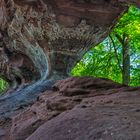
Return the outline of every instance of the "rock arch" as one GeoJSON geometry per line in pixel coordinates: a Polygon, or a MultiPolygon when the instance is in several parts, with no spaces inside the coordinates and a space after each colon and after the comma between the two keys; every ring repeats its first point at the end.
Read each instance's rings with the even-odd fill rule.
{"type": "MultiPolygon", "coordinates": [[[[21,90],[13,93],[12,98],[10,94],[7,101],[7,96],[0,99],[1,104],[6,101],[8,110],[11,101],[15,100],[14,97],[18,95],[19,99],[14,105],[13,109],[17,108],[18,104],[22,101],[25,103],[26,98],[26,103],[33,101],[36,97],[38,92],[42,91],[42,84],[46,87],[46,83],[53,81],[64,78],[69,76],[69,73],[74,66],[90,48],[92,44],[92,47],[99,43],[108,35],[110,31],[113,27],[118,19],[128,8],[127,4],[131,3],[140,6],[139,0],[80,0],[25,0],[0,0],[0,35],[2,47],[10,51],[15,53],[15,55],[22,54],[24,60],[31,61],[33,68],[36,72],[31,74],[33,74],[35,78],[37,74],[41,76],[33,84],[31,79],[29,86],[25,87],[21,90]]],[[[25,73],[20,74],[24,77],[25,73]]],[[[3,109],[1,109],[1,113],[3,113],[3,109]]],[[[19,68],[20,72],[22,70],[19,68]]],[[[51,84],[49,83],[49,88],[51,84]]]]}

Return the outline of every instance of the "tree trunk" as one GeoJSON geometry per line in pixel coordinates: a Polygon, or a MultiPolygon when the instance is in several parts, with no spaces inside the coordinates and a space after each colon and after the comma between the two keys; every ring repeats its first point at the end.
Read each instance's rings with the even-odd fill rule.
{"type": "Polygon", "coordinates": [[[122,45],[123,49],[122,47],[123,59],[123,74],[122,72],[123,84],[125,85],[129,85],[130,81],[130,49],[128,36],[127,35],[124,39],[124,41],[122,45]]]}
{"type": "Polygon", "coordinates": [[[122,83],[125,85],[129,85],[130,81],[130,52],[129,39],[128,34],[127,36],[124,32],[123,37],[119,36],[121,35],[115,34],[119,42],[121,43],[122,47],[122,54],[123,58],[122,67],[122,83]]]}

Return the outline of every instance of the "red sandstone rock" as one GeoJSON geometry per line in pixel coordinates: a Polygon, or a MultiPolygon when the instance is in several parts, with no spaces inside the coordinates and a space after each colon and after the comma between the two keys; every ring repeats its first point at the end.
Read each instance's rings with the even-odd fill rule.
{"type": "MultiPolygon", "coordinates": [[[[139,6],[140,2],[139,0],[0,0],[0,70],[0,74],[9,84],[10,91],[8,89],[9,94],[1,98],[0,99],[0,116],[6,113],[10,113],[18,108],[27,104],[31,104],[36,98],[39,93],[45,90],[44,84],[47,80],[55,82],[54,81],[68,77],[71,70],[75,65],[90,48],[91,46],[95,46],[103,40],[104,40],[114,26],[116,22],[119,18],[128,8],[128,4],[132,3],[139,6]]],[[[76,88],[77,89],[67,89],[67,96],[71,96],[76,93],[80,92],[84,94],[90,94],[90,92],[85,90],[76,88]]],[[[49,87],[51,87],[49,83],[49,87]]]]}
{"type": "MultiPolygon", "coordinates": [[[[56,84],[62,88],[61,85],[63,85],[65,90],[62,89],[65,94],[69,88],[73,89],[79,88],[83,88],[88,89],[87,85],[91,85],[89,89],[91,90],[89,97],[82,96],[79,104],[69,111],[65,111],[58,116],[51,120],[47,122],[36,130],[27,140],[85,140],[121,140],[119,139],[126,140],[133,140],[131,139],[140,140],[140,122],[139,124],[140,118],[140,88],[133,88],[123,87],[110,81],[102,79],[80,78],[70,78],[56,84]],[[92,89],[97,88],[95,87],[99,86],[98,90],[94,91],[92,89]]],[[[83,93],[78,92],[78,95],[74,92],[71,96],[75,97],[81,95],[83,95],[83,93]]]]}
{"type": "Polygon", "coordinates": [[[0,123],[0,135],[3,140],[63,140],[69,139],[70,140],[98,140],[102,139],[109,140],[119,140],[121,139],[126,140],[130,140],[134,139],[139,140],[140,136],[140,123],[139,125],[140,117],[140,87],[134,88],[123,86],[106,79],[92,78],[88,77],[84,77],[80,78],[72,77],[58,82],[55,84],[53,90],[47,91],[42,94],[33,105],[27,108],[20,108],[14,113],[10,115],[7,119],[1,118],[0,123]]]}
{"type": "Polygon", "coordinates": [[[0,139],[5,140],[23,140],[29,137],[29,139],[35,139],[39,138],[43,135],[44,139],[58,139],[72,138],[83,139],[83,134],[86,139],[97,139],[103,137],[107,139],[128,139],[128,136],[133,139],[139,139],[139,109],[137,109],[139,105],[139,88],[133,88],[125,87],[104,79],[78,78],[70,78],[59,82],[54,86],[53,91],[47,91],[40,96],[37,101],[31,107],[27,108],[36,98],[38,93],[43,92],[45,88],[44,85],[51,87],[52,83],[45,84],[46,80],[51,80],[62,79],[68,77],[70,71],[73,67],[81,58],[84,54],[92,45],[94,46],[103,40],[107,36],[114,25],[123,12],[127,10],[127,6],[130,2],[140,7],[140,0],[0,0],[0,66],[0,74],[10,83],[10,87],[14,90],[20,87],[22,89],[12,94],[1,98],[0,99],[0,139]],[[108,120],[109,117],[105,115],[107,110],[114,108],[111,114],[109,111],[109,116],[117,116],[119,118],[112,117],[110,123],[108,120]],[[68,130],[69,134],[64,137],[64,134],[67,134],[67,126],[64,126],[64,120],[67,120],[72,130],[68,130]],[[75,120],[80,125],[71,126],[73,122],[73,116],[81,118],[81,121],[75,120]],[[57,136],[55,129],[54,122],[60,125],[56,128],[60,133],[60,137],[57,136]],[[104,126],[108,126],[107,123],[116,127],[110,127],[106,130],[104,126]],[[129,120],[122,119],[130,111],[128,115],[129,120]],[[27,84],[31,83],[31,85],[21,87],[23,83],[27,84]],[[131,112],[131,108],[136,108],[135,112],[131,112]],[[97,126],[97,131],[93,129],[93,125],[97,126]],[[131,124],[129,129],[125,123],[131,124]],[[121,118],[122,120],[121,123],[116,119],[121,118]],[[22,57],[20,62],[17,56],[22,57]],[[49,133],[43,134],[42,130],[49,133]],[[86,125],[84,120],[88,120],[86,125]],[[50,124],[51,129],[47,129],[50,124]],[[91,125],[91,131],[89,129],[89,125],[91,125]],[[112,132],[110,134],[110,128],[112,128],[112,132]],[[88,133],[94,130],[92,134],[88,133]],[[103,110],[106,105],[107,109],[103,110]],[[108,109],[108,105],[112,106],[108,109]],[[125,106],[125,114],[123,111],[125,106]],[[40,128],[39,128],[42,124],[45,124],[40,128]],[[60,116],[64,117],[61,120],[60,116]],[[134,118],[130,116],[133,114],[134,118]],[[124,131],[124,134],[120,133],[124,131]],[[129,133],[129,131],[134,133],[129,133]]]}

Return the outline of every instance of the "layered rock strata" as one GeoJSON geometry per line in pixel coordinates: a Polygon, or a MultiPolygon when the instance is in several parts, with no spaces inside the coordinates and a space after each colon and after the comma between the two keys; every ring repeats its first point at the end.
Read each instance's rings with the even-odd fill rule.
{"type": "Polygon", "coordinates": [[[47,91],[37,98],[37,100],[34,104],[27,108],[23,105],[8,117],[0,117],[0,139],[3,140],[68,140],[108,140],[139,140],[140,136],[140,96],[140,87],[136,87],[134,88],[120,85],[109,80],[105,79],[94,78],[86,77],[80,78],[76,77],[72,77],[67,79],[59,81],[54,85],[52,90],[47,91]]]}

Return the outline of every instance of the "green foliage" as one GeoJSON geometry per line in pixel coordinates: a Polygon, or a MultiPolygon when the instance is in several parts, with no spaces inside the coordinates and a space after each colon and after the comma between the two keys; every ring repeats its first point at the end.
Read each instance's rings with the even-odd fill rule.
{"type": "Polygon", "coordinates": [[[115,58],[115,54],[113,49],[108,42],[110,40],[106,39],[104,43],[100,44],[94,48],[91,49],[77,65],[72,71],[72,74],[76,76],[90,76],[99,77],[103,77],[114,80],[114,81],[122,83],[122,76],[121,71],[118,65],[117,64],[117,59],[113,59],[115,58]]]}
{"type": "Polygon", "coordinates": [[[130,72],[131,78],[130,85],[135,86],[136,86],[140,85],[140,34],[140,9],[137,8],[132,6],[133,7],[130,7],[128,12],[125,14],[123,16],[119,21],[114,29],[111,33],[104,41],[94,48],[93,48],[88,52],[87,52],[83,58],[72,71],[72,75],[79,76],[86,76],[103,77],[111,79],[117,82],[122,83],[122,55],[122,45],[120,41],[117,37],[118,34],[122,40],[125,34],[126,35],[127,35],[129,39],[129,44],[131,48],[131,65],[130,72]]]}
{"type": "Polygon", "coordinates": [[[8,88],[8,83],[4,80],[1,78],[0,79],[0,95],[4,93],[3,92],[8,88]]]}

